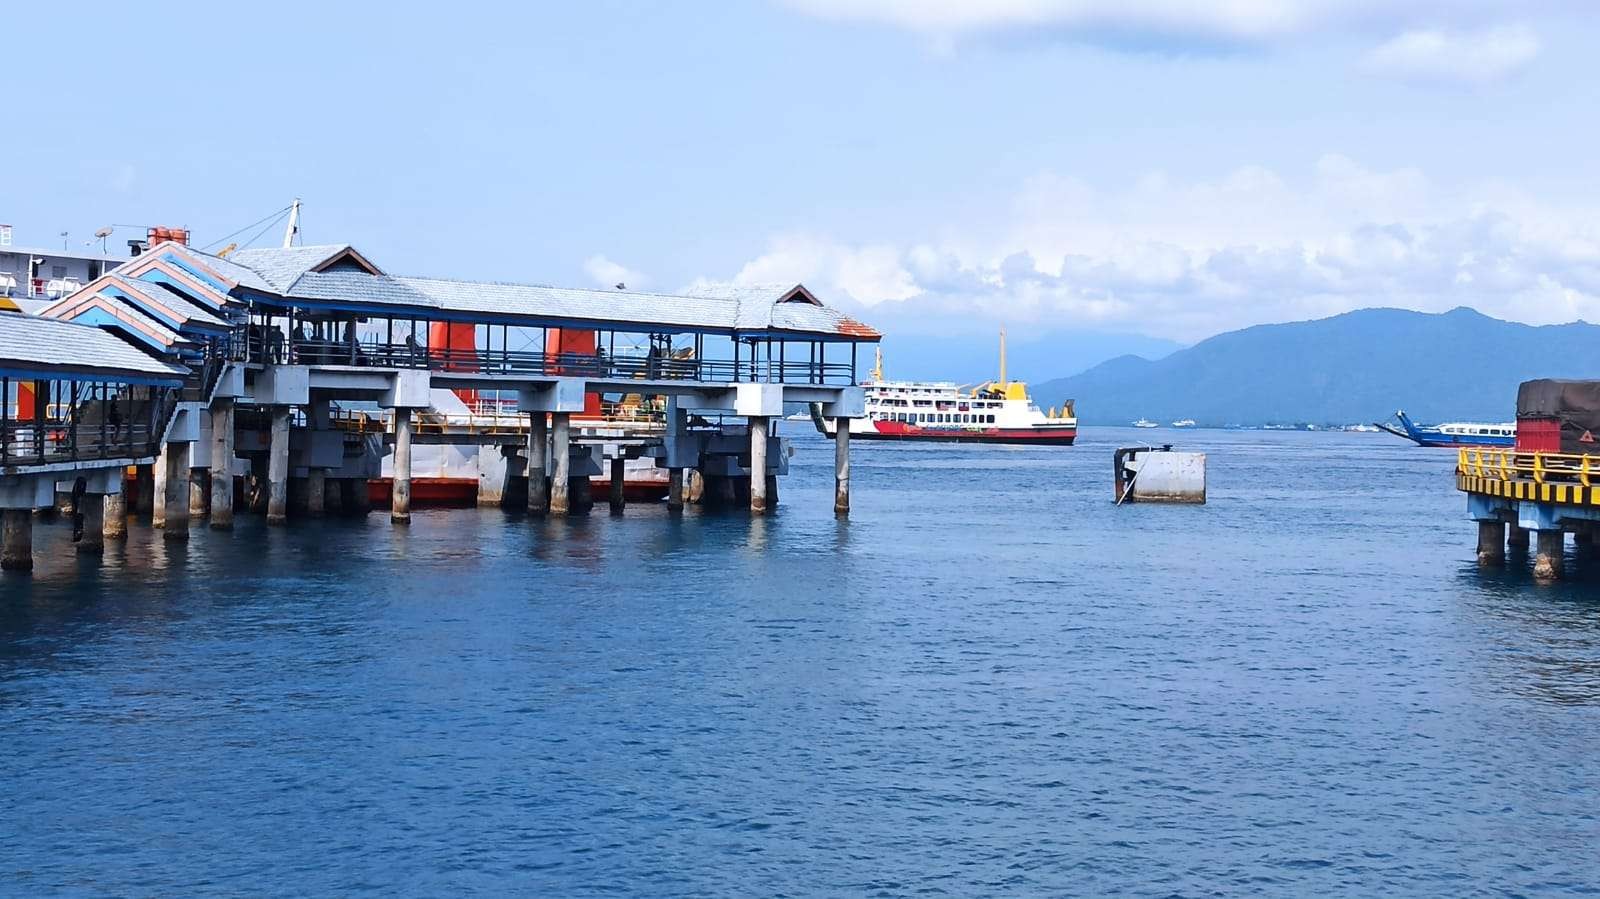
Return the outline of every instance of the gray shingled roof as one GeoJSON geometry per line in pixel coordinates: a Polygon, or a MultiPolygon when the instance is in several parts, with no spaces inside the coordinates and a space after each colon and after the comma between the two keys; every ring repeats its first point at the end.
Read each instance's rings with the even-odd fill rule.
{"type": "Polygon", "coordinates": [[[562,288],[549,286],[405,277],[373,276],[355,272],[312,273],[301,275],[286,296],[301,300],[415,308],[424,314],[432,311],[527,319],[531,322],[575,322],[637,327],[642,330],[677,329],[715,333],[751,333],[779,330],[818,336],[875,339],[877,335],[837,311],[804,300],[777,302],[804,290],[797,285],[729,289],[722,295],[680,296],[633,291],[562,288]]]}
{"type": "Polygon", "coordinates": [[[44,375],[94,375],[108,380],[157,378],[178,381],[187,375],[187,369],[165,363],[143,352],[107,331],[92,326],[16,313],[0,314],[0,368],[37,371],[44,375]]]}
{"type": "Polygon", "coordinates": [[[256,271],[237,262],[230,258],[221,257],[186,246],[176,245],[179,249],[192,256],[200,263],[242,287],[268,293],[277,293],[276,289],[256,271]]]}
{"type": "Polygon", "coordinates": [[[299,278],[352,247],[348,244],[308,246],[240,249],[232,253],[229,258],[232,262],[252,270],[268,283],[273,291],[285,295],[299,278]]]}

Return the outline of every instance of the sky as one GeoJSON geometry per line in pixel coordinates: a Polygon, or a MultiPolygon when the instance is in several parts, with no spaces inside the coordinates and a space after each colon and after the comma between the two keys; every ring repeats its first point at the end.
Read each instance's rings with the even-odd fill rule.
{"type": "Polygon", "coordinates": [[[681,291],[711,282],[800,282],[893,335],[989,336],[1002,324],[1022,342],[1064,334],[1138,335],[1183,343],[1250,324],[1305,319],[1380,304],[1438,312],[1461,305],[1531,324],[1600,319],[1600,82],[1592,62],[1600,21],[1587,3],[1546,0],[1207,0],[748,0],[744,2],[424,3],[74,4],[70,23],[60,5],[18,0],[7,8],[7,45],[9,136],[0,143],[0,215],[24,245],[86,244],[101,225],[187,225],[203,246],[302,198],[306,243],[351,243],[391,273],[681,291]]]}

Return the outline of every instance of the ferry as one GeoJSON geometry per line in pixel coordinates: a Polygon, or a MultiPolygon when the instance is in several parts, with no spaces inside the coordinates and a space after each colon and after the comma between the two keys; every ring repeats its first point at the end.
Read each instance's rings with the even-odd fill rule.
{"type": "MultiPolygon", "coordinates": [[[[1060,410],[1043,411],[1030,399],[1024,382],[1008,380],[1006,373],[1004,334],[1002,330],[999,379],[967,390],[951,382],[896,381],[884,379],[880,348],[871,377],[860,385],[865,389],[866,417],[849,420],[849,433],[852,439],[1055,445],[1072,445],[1078,430],[1072,401],[1067,401],[1060,410]]],[[[818,430],[831,439],[836,433],[836,420],[822,417],[820,405],[812,404],[811,415],[818,430]]]]}
{"type": "Polygon", "coordinates": [[[1399,427],[1382,422],[1374,423],[1376,428],[1413,441],[1419,445],[1429,447],[1449,447],[1472,446],[1509,448],[1515,446],[1516,422],[1491,423],[1451,422],[1430,426],[1415,425],[1402,409],[1394,417],[1399,427]]]}
{"type": "Polygon", "coordinates": [[[1143,429],[1151,429],[1159,427],[1159,423],[1145,418],[1142,418],[1132,423],[1132,427],[1143,429]]]}
{"type": "Polygon", "coordinates": [[[1184,419],[1176,420],[1171,423],[1172,428],[1191,428],[1196,426],[1197,422],[1191,418],[1186,418],[1184,419]]]}

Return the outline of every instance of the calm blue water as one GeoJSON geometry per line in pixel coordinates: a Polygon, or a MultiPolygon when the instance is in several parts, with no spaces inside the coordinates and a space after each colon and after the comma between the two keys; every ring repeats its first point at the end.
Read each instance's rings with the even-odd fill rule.
{"type": "Polygon", "coordinates": [[[778,515],[766,521],[631,507],[625,517],[544,523],[478,510],[419,513],[408,531],[378,516],[270,531],[255,521],[172,548],[141,526],[102,563],[78,562],[62,525],[40,526],[36,574],[0,580],[0,885],[10,895],[135,894],[951,895],[1501,895],[1596,892],[1600,876],[1600,581],[1536,588],[1525,572],[1480,574],[1448,452],[1416,450],[1383,435],[1156,432],[1211,453],[1209,506],[1112,508],[1110,448],[1151,434],[1095,429],[1067,451],[857,444],[853,518],[831,517],[831,447],[791,425],[799,448],[778,515]]]}

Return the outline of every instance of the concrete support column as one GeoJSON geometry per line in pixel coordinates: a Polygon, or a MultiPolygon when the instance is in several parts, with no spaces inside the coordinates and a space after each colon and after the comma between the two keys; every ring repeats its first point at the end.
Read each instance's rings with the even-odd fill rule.
{"type": "Polygon", "coordinates": [[[355,513],[362,516],[369,514],[372,508],[371,495],[371,486],[368,478],[362,477],[348,479],[346,486],[348,507],[355,513]]]}
{"type": "Polygon", "coordinates": [[[557,516],[566,516],[570,513],[569,484],[571,467],[570,462],[570,413],[557,412],[552,414],[552,471],[550,489],[549,514],[557,516]]]}
{"type": "Polygon", "coordinates": [[[685,498],[688,503],[695,504],[703,504],[705,496],[705,475],[699,468],[686,470],[685,475],[686,479],[685,486],[685,498]]]}
{"type": "Polygon", "coordinates": [[[1595,559],[1596,542],[1595,527],[1593,523],[1588,523],[1573,531],[1575,556],[1581,562],[1586,564],[1591,562],[1595,559]]]}
{"type": "Polygon", "coordinates": [[[169,443],[164,443],[152,468],[151,495],[151,526],[158,529],[165,527],[167,510],[168,476],[170,472],[169,460],[173,445],[169,443]]]}
{"type": "Polygon", "coordinates": [[[618,456],[610,460],[609,506],[613,513],[619,513],[625,510],[625,496],[624,492],[625,480],[625,458],[618,456]]]}
{"type": "Polygon", "coordinates": [[[189,443],[167,443],[163,453],[165,474],[165,493],[164,497],[165,515],[164,528],[166,538],[174,540],[187,540],[189,533],[189,504],[190,490],[188,457],[189,443]]]}
{"type": "Polygon", "coordinates": [[[209,470],[204,468],[190,468],[188,476],[189,489],[188,508],[191,521],[204,518],[208,512],[209,489],[209,470]]]}
{"type": "Polygon", "coordinates": [[[394,411],[395,445],[391,499],[391,520],[397,523],[409,523],[411,515],[412,433],[411,409],[397,407],[394,411]]]}
{"type": "Polygon", "coordinates": [[[28,509],[0,509],[0,570],[24,572],[31,571],[33,567],[32,548],[32,512],[28,509]]]}
{"type": "Polygon", "coordinates": [[[154,465],[137,465],[136,470],[134,495],[131,501],[133,514],[153,514],[155,504],[154,471],[158,466],[154,465]]]}
{"type": "Polygon", "coordinates": [[[232,529],[234,516],[234,485],[233,470],[234,448],[234,402],[230,399],[217,400],[211,411],[211,419],[213,439],[211,450],[211,495],[210,526],[214,529],[232,529]]]}
{"type": "Polygon", "coordinates": [[[750,451],[750,510],[752,514],[763,515],[768,511],[766,470],[769,423],[770,419],[765,416],[750,416],[749,421],[750,451]]]}
{"type": "Polygon", "coordinates": [[[1496,520],[1484,520],[1478,522],[1478,534],[1477,557],[1479,563],[1483,565],[1503,565],[1505,554],[1505,522],[1496,520]]]}
{"type": "Polygon", "coordinates": [[[104,539],[125,539],[127,531],[127,493],[106,494],[102,500],[103,510],[102,514],[103,522],[102,530],[104,539]]]}
{"type": "Polygon", "coordinates": [[[1529,531],[1515,523],[1509,523],[1508,528],[1508,534],[1507,545],[1509,549],[1526,551],[1530,544],[1529,531]]]}
{"type": "Polygon", "coordinates": [[[835,477],[836,483],[834,509],[836,515],[848,515],[850,508],[849,437],[850,419],[843,417],[836,418],[835,453],[835,477]]]}
{"type": "Polygon", "coordinates": [[[1562,576],[1564,557],[1564,532],[1560,530],[1538,530],[1537,535],[1537,547],[1533,573],[1535,578],[1541,580],[1558,580],[1562,576]]]}
{"type": "Polygon", "coordinates": [[[324,469],[313,468],[308,470],[306,502],[306,512],[309,517],[321,517],[325,514],[326,500],[326,473],[324,469]]]}
{"type": "Polygon", "coordinates": [[[345,511],[344,486],[346,479],[336,478],[325,478],[324,491],[324,510],[333,510],[336,514],[345,511]]]}
{"type": "Polygon", "coordinates": [[[271,410],[268,467],[268,487],[267,524],[280,525],[287,521],[289,466],[290,410],[289,406],[273,406],[271,410]]]}
{"type": "Polygon", "coordinates": [[[680,512],[684,506],[684,468],[671,468],[669,471],[668,510],[680,512]]]}
{"type": "Polygon", "coordinates": [[[100,555],[104,552],[106,496],[86,494],[80,498],[79,511],[83,516],[81,533],[76,549],[80,554],[91,555],[100,555]]]}
{"type": "Polygon", "coordinates": [[[531,412],[527,447],[528,501],[528,511],[535,515],[545,515],[549,504],[549,482],[547,474],[547,427],[546,412],[531,412]]]}

